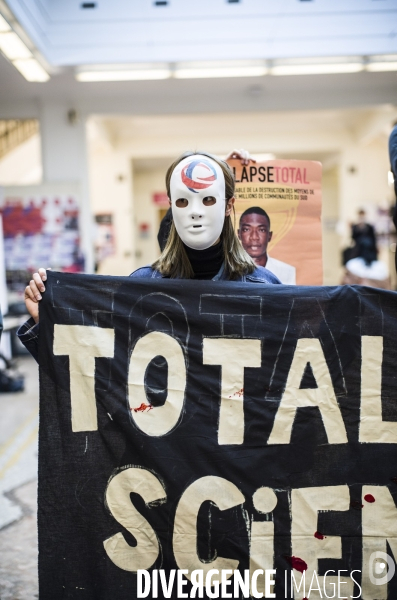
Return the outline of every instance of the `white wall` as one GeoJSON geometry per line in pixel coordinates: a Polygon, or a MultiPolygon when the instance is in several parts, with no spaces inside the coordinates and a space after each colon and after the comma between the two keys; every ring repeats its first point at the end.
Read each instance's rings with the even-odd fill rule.
{"type": "Polygon", "coordinates": [[[154,193],[159,192],[165,192],[165,169],[154,166],[153,170],[134,170],[134,181],[133,192],[135,212],[136,257],[136,268],[150,264],[158,257],[160,252],[157,239],[157,235],[160,223],[160,212],[158,206],[155,205],[152,198],[154,193]],[[150,223],[150,230],[147,237],[142,237],[139,226],[143,223],[150,223]]]}
{"type": "Polygon", "coordinates": [[[352,128],[366,118],[366,111],[334,110],[332,111],[294,111],[206,114],[150,116],[105,118],[104,121],[115,144],[135,158],[166,156],[172,159],[185,150],[206,150],[223,156],[235,148],[247,147],[251,152],[261,153],[270,152],[278,155],[287,153],[291,156],[304,153],[318,154],[339,151],[342,145],[348,144],[353,138],[352,128]]]}
{"type": "Polygon", "coordinates": [[[135,239],[133,223],[134,215],[134,204],[132,198],[132,167],[128,154],[121,152],[109,145],[92,144],[89,159],[89,174],[91,205],[92,214],[112,214],[116,241],[115,254],[106,258],[100,265],[99,274],[122,275],[129,275],[135,269],[135,239]]]}
{"type": "Polygon", "coordinates": [[[339,176],[339,167],[336,165],[323,171],[322,185],[323,203],[322,211],[323,237],[323,281],[324,285],[334,285],[340,283],[342,279],[341,254],[341,240],[336,230],[339,219],[339,207],[338,196],[339,186],[338,182],[339,176]]]}
{"type": "Polygon", "coordinates": [[[89,273],[93,271],[93,243],[94,229],[90,204],[87,152],[86,141],[86,116],[76,112],[73,119],[69,104],[57,102],[45,102],[40,107],[40,126],[43,172],[43,183],[48,184],[69,184],[78,186],[81,215],[81,242],[85,260],[85,270],[89,273]]]}
{"type": "Polygon", "coordinates": [[[12,150],[0,159],[0,185],[33,185],[41,183],[42,179],[42,169],[41,150],[40,135],[37,133],[27,140],[12,150]]]}

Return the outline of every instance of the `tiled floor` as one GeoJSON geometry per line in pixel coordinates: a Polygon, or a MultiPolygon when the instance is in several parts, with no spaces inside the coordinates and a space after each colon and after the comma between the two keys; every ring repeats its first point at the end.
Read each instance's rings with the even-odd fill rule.
{"type": "Polygon", "coordinates": [[[19,359],[20,370],[25,374],[25,391],[20,393],[0,394],[0,568],[0,600],[31,600],[37,597],[38,590],[37,573],[37,439],[38,413],[38,371],[36,363],[29,356],[19,359]]]}

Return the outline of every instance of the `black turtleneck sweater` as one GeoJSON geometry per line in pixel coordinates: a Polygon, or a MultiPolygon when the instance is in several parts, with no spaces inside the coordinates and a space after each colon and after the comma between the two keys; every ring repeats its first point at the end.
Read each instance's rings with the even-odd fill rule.
{"type": "Polygon", "coordinates": [[[224,261],[224,257],[222,241],[204,250],[196,250],[190,248],[184,244],[184,247],[194,272],[194,279],[206,280],[210,280],[217,275],[224,261]]]}

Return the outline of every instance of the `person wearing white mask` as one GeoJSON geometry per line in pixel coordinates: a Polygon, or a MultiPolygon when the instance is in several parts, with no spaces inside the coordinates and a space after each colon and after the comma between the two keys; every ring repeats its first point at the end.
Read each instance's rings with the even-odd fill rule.
{"type": "MultiPolygon", "coordinates": [[[[227,163],[208,153],[185,152],[169,168],[166,175],[166,187],[172,211],[173,220],[166,245],[159,258],[150,266],[139,268],[130,275],[134,278],[181,278],[185,279],[226,280],[265,284],[280,284],[279,279],[265,267],[257,266],[242,246],[235,232],[231,217],[233,210],[235,184],[233,174],[227,163]]],[[[38,303],[41,299],[41,294],[45,289],[46,271],[42,268],[33,274],[33,278],[25,290],[25,298],[26,306],[31,318],[21,326],[17,333],[21,341],[36,359],[38,359],[38,303]]]]}
{"type": "Polygon", "coordinates": [[[198,153],[186,152],[171,165],[166,174],[166,187],[172,211],[172,222],[166,245],[158,260],[149,267],[144,267],[134,272],[131,277],[157,277],[248,281],[261,283],[278,284],[280,280],[264,267],[257,267],[243,248],[235,232],[231,216],[233,211],[235,182],[232,172],[227,163],[210,154],[203,152],[198,153]]]}

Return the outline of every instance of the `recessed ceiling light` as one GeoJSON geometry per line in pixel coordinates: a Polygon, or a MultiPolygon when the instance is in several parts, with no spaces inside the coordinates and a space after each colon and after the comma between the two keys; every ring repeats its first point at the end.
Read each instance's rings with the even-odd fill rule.
{"type": "Polygon", "coordinates": [[[253,77],[266,75],[267,71],[266,67],[256,66],[254,67],[234,67],[202,68],[183,68],[175,70],[175,78],[179,79],[212,78],[244,77],[253,77]]]}
{"type": "Polygon", "coordinates": [[[9,31],[0,34],[0,50],[11,60],[20,59],[24,59],[32,57],[32,53],[17,35],[14,31],[9,31]]]}
{"type": "Polygon", "coordinates": [[[91,68],[87,67],[79,70],[76,74],[77,81],[84,82],[101,82],[132,81],[155,80],[168,79],[171,75],[171,70],[168,64],[161,63],[157,65],[136,65],[132,66],[126,65],[108,66],[99,66],[91,68]]]}
{"type": "Polygon", "coordinates": [[[386,62],[370,63],[366,66],[367,70],[371,72],[378,72],[397,71],[397,62],[385,61],[386,62]]]}
{"type": "Polygon", "coordinates": [[[203,62],[183,62],[177,64],[174,73],[174,77],[178,79],[213,78],[242,77],[255,77],[265,75],[268,71],[265,61],[222,61],[218,62],[205,61],[203,62]]]}
{"type": "Polygon", "coordinates": [[[390,54],[392,55],[375,55],[371,57],[369,61],[366,65],[366,70],[373,72],[377,72],[396,71],[397,69],[397,55],[390,54]]]}
{"type": "Polygon", "coordinates": [[[362,62],[353,62],[351,63],[345,62],[339,63],[328,63],[320,64],[322,63],[304,64],[282,64],[271,67],[270,72],[271,75],[280,76],[305,75],[326,74],[356,73],[363,70],[364,66],[362,62]]]}
{"type": "Polygon", "coordinates": [[[21,59],[13,61],[14,65],[18,70],[25,78],[28,82],[46,82],[51,78],[48,74],[35,58],[25,59],[26,60],[21,59]]]}
{"type": "Polygon", "coordinates": [[[0,15],[0,50],[11,62],[27,81],[43,82],[48,80],[50,76],[45,70],[39,62],[33,55],[31,51],[21,39],[11,28],[5,19],[0,15]]]}

